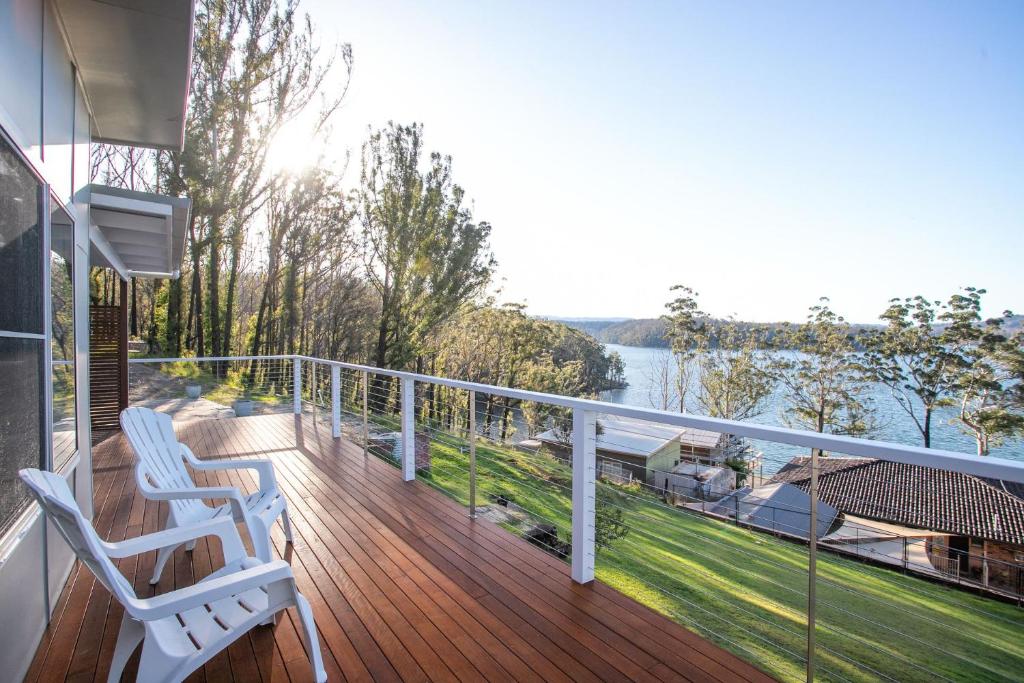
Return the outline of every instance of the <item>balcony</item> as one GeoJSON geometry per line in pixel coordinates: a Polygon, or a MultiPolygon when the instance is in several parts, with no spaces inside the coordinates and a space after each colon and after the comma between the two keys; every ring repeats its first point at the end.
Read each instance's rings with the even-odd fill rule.
{"type": "MultiPolygon", "coordinates": [[[[172,413],[180,436],[201,457],[271,457],[290,505],[297,538],[290,550],[276,528],[275,547],[294,566],[300,589],[312,602],[330,679],[577,680],[898,680],[1015,679],[1024,666],[1021,564],[994,552],[996,540],[958,550],[955,510],[937,504],[923,529],[883,522],[845,477],[862,462],[842,462],[840,454],[885,465],[895,492],[917,490],[927,474],[974,487],[1000,482],[1006,490],[1024,482],[1024,468],[1016,463],[520,391],[300,357],[141,359],[131,361],[130,400],[172,413]],[[651,461],[640,467],[627,451],[669,427],[707,430],[791,445],[798,459],[767,495],[763,486],[728,494],[684,488],[678,468],[651,461]],[[499,406],[541,412],[554,444],[497,439],[501,419],[520,420],[499,406]],[[251,400],[252,417],[235,417],[231,406],[240,398],[251,400]],[[187,398],[187,385],[200,386],[201,398],[187,398]],[[604,415],[615,415],[614,427],[603,428],[604,415]]],[[[121,611],[83,568],[75,568],[26,680],[104,678],[121,611]]],[[[94,448],[96,521],[101,536],[114,540],[158,529],[166,510],[136,494],[128,445],[116,432],[94,448]]],[[[294,624],[287,619],[251,633],[205,667],[205,678],[215,680],[305,680],[310,673],[294,624]]],[[[180,549],[154,592],[191,584],[217,566],[217,547],[202,544],[190,555],[180,549]]],[[[972,523],[992,515],[1007,548],[1024,526],[1016,501],[985,490],[972,523]]],[[[143,596],[154,556],[120,568],[143,596]]],[[[226,475],[216,483],[252,490],[256,482],[226,475]]],[[[928,498],[917,498],[913,510],[927,508],[928,498]]]]}

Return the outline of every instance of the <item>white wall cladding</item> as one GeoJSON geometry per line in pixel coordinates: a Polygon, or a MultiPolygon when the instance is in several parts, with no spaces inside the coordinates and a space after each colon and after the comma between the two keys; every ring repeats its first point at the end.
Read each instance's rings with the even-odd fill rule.
{"type": "Polygon", "coordinates": [[[40,148],[42,112],[41,88],[43,13],[43,3],[39,0],[0,0],[0,106],[4,111],[0,113],[0,122],[19,146],[38,158],[40,148]]]}
{"type": "Polygon", "coordinates": [[[56,196],[66,203],[72,199],[72,152],[75,116],[75,88],[73,67],[66,51],[64,40],[60,32],[57,18],[51,5],[47,1],[43,17],[42,81],[43,107],[42,125],[43,155],[45,172],[56,196]]]}
{"type": "MultiPolygon", "coordinates": [[[[91,511],[91,469],[88,401],[83,399],[88,393],[88,205],[90,121],[84,97],[77,87],[74,70],[50,0],[0,0],[0,125],[51,187],[55,195],[67,205],[75,221],[76,353],[76,380],[80,459],[64,472],[87,514],[91,511]]],[[[0,642],[0,680],[21,680],[30,664],[48,620],[47,607],[52,609],[73,565],[73,554],[57,533],[46,524],[33,503],[24,522],[0,539],[0,613],[9,621],[14,620],[18,626],[6,630],[0,642]]]]}

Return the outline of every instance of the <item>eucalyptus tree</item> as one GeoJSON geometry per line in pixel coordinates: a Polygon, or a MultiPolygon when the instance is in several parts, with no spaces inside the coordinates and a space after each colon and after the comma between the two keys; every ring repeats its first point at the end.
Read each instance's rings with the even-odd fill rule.
{"type": "Polygon", "coordinates": [[[717,324],[714,333],[698,352],[697,365],[699,369],[696,400],[702,412],[712,417],[734,420],[749,420],[764,413],[777,384],[774,360],[765,349],[762,335],[755,330],[742,331],[732,319],[717,324]]]}
{"type": "Polygon", "coordinates": [[[490,226],[485,222],[474,222],[470,209],[464,205],[465,191],[452,180],[451,159],[434,152],[424,158],[421,124],[405,126],[392,123],[371,135],[362,150],[362,167],[358,197],[365,276],[380,298],[380,314],[377,322],[372,362],[381,367],[408,368],[418,359],[430,334],[483,292],[496,265],[488,245],[490,226]]]}
{"type": "Polygon", "coordinates": [[[869,393],[870,383],[856,353],[856,348],[845,320],[830,309],[827,298],[822,298],[819,303],[811,308],[806,322],[797,326],[785,326],[775,334],[776,344],[781,350],[774,364],[781,387],[784,406],[782,417],[787,425],[823,433],[866,437],[879,429],[875,408],[869,393]]]}
{"type": "MultiPolygon", "coordinates": [[[[236,295],[242,252],[252,221],[262,210],[273,180],[265,165],[268,148],[278,130],[320,97],[321,109],[311,135],[336,110],[344,91],[323,98],[324,85],[333,71],[335,55],[322,55],[310,19],[299,14],[296,0],[202,0],[197,7],[190,95],[184,150],[165,153],[160,171],[171,193],[188,195],[194,201],[188,241],[191,264],[191,277],[188,315],[197,351],[225,355],[231,351],[236,295]]],[[[180,283],[171,290],[169,330],[179,336],[183,289],[180,283]]],[[[345,45],[339,51],[347,68],[351,69],[351,50],[345,45]]],[[[173,349],[181,343],[179,337],[169,340],[173,349]]]]}
{"type": "Polygon", "coordinates": [[[920,434],[925,447],[931,447],[933,418],[938,409],[953,404],[962,360],[956,349],[948,345],[949,337],[944,337],[936,327],[948,307],[937,301],[931,301],[922,296],[910,298],[892,299],[889,306],[879,317],[886,323],[882,329],[864,335],[865,352],[863,356],[864,366],[873,380],[887,387],[898,405],[910,418],[920,434]]]}
{"type": "Polygon", "coordinates": [[[670,312],[662,317],[665,324],[665,334],[676,362],[676,387],[679,411],[686,412],[689,395],[696,367],[696,361],[702,349],[706,349],[709,342],[709,324],[708,315],[700,309],[697,300],[699,295],[695,290],[683,285],[675,285],[669,290],[679,294],[665,306],[670,312]]]}
{"type": "MultiPolygon", "coordinates": [[[[1024,412],[1017,401],[1024,360],[1024,354],[1019,339],[1010,338],[1003,332],[1003,318],[981,319],[981,299],[986,290],[969,287],[952,296],[940,318],[945,325],[940,335],[948,353],[954,360],[954,389],[958,410],[953,422],[975,439],[977,455],[984,456],[1006,439],[1024,434],[1024,412]]],[[[1013,315],[1008,310],[1004,316],[1013,315]]]]}

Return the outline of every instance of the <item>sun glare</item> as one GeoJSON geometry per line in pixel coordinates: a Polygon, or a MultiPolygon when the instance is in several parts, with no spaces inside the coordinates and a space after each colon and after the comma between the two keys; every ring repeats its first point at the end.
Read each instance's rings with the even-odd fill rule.
{"type": "Polygon", "coordinates": [[[297,173],[316,164],[322,154],[322,141],[310,134],[309,128],[304,122],[292,121],[281,128],[273,138],[268,149],[267,160],[267,170],[273,173],[297,173]]]}

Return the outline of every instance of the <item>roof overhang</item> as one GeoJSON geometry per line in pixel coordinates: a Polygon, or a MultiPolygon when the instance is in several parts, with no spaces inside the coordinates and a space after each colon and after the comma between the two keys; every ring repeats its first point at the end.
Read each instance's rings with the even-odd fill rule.
{"type": "Polygon", "coordinates": [[[91,109],[93,141],[177,150],[183,146],[186,109],[189,87],[195,0],[58,0],[58,7],[67,40],[91,109]]]}
{"type": "Polygon", "coordinates": [[[179,276],[184,247],[185,234],[191,211],[191,200],[97,185],[90,185],[90,223],[91,263],[95,266],[112,268],[124,279],[135,277],[174,279],[179,276]]]}

